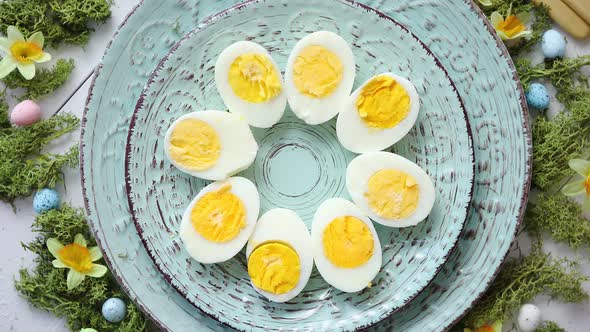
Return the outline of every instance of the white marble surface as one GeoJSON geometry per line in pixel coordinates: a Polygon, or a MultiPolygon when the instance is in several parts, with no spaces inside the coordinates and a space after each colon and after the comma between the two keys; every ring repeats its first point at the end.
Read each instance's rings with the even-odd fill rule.
{"type": "MultiPolygon", "coordinates": [[[[16,202],[16,215],[8,204],[0,203],[0,331],[67,331],[67,328],[63,321],[46,312],[35,309],[17,295],[12,284],[20,269],[31,267],[33,256],[21,248],[21,242],[29,242],[35,235],[30,228],[35,216],[30,198],[16,202]]],[[[114,2],[112,18],[104,24],[97,27],[87,46],[83,48],[75,47],[64,47],[57,50],[49,50],[55,58],[70,57],[76,59],[76,68],[70,80],[54,95],[44,98],[40,103],[43,109],[44,117],[49,117],[61,108],[61,112],[68,112],[81,116],[86,98],[90,81],[86,80],[102,56],[105,47],[117,27],[139,0],[119,0],[114,2]]],[[[590,331],[590,303],[576,304],[566,304],[551,300],[545,297],[538,297],[534,302],[542,309],[543,318],[556,321],[568,331],[581,332],[590,331]]],[[[64,200],[75,206],[83,206],[78,169],[66,170],[66,183],[58,188],[64,200]]],[[[556,256],[579,257],[582,263],[581,270],[590,277],[590,257],[587,252],[573,252],[566,246],[547,241],[545,248],[556,256]]],[[[573,56],[579,54],[590,54],[590,40],[580,41],[569,39],[566,56],[573,56]]],[[[78,142],[79,132],[75,132],[55,142],[50,148],[50,152],[61,152],[78,142]]],[[[542,56],[539,48],[530,55],[534,61],[541,61],[542,56]]],[[[553,100],[551,113],[560,112],[560,104],[553,100]]],[[[590,282],[585,284],[585,289],[590,292],[590,282]]],[[[504,330],[510,330],[509,323],[504,330]]]]}

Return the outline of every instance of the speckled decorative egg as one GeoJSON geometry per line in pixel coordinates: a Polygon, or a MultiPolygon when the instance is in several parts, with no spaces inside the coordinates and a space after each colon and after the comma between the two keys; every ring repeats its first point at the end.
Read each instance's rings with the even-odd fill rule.
{"type": "Polygon", "coordinates": [[[541,316],[541,312],[538,307],[532,304],[524,304],[520,309],[518,315],[517,321],[521,331],[524,332],[531,332],[536,330],[540,325],[542,321],[541,316]]]}
{"type": "Polygon", "coordinates": [[[50,210],[59,208],[60,204],[60,198],[58,193],[54,189],[50,189],[46,188],[47,189],[42,189],[37,192],[34,197],[33,202],[33,206],[34,210],[38,213],[42,213],[50,210]]]}
{"type": "Polygon", "coordinates": [[[12,111],[10,115],[11,122],[16,125],[21,126],[27,126],[33,124],[37,122],[41,119],[41,109],[38,104],[31,100],[24,100],[15,106],[12,111]]]}
{"type": "Polygon", "coordinates": [[[542,37],[541,46],[545,58],[552,59],[559,57],[563,57],[565,53],[566,47],[566,40],[564,36],[559,32],[555,30],[551,29],[545,32],[542,37]]]}
{"type": "Polygon", "coordinates": [[[118,298],[110,298],[103,303],[102,310],[102,314],[105,319],[110,322],[115,323],[119,322],[123,320],[126,314],[126,309],[127,311],[126,305],[124,301],[118,298]]]}
{"type": "Polygon", "coordinates": [[[529,107],[537,109],[545,109],[549,107],[550,99],[549,94],[545,86],[539,83],[532,83],[529,87],[525,94],[527,103],[528,103],[529,107]]]}

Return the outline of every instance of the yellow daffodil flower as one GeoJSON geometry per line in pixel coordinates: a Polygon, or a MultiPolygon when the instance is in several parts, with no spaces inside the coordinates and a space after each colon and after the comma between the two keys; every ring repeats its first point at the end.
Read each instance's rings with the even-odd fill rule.
{"type": "Polygon", "coordinates": [[[584,198],[583,205],[584,211],[590,211],[590,161],[581,159],[573,159],[568,162],[571,169],[572,169],[580,175],[582,176],[582,179],[578,179],[565,185],[562,189],[562,193],[567,196],[578,196],[584,194],[584,198]]]}
{"type": "Polygon", "coordinates": [[[102,254],[98,247],[87,248],[87,243],[83,235],[77,234],[74,239],[74,243],[65,246],[54,238],[47,239],[47,247],[51,253],[56,259],[52,261],[53,266],[57,268],[69,268],[67,279],[67,286],[68,290],[74,289],[84,280],[86,276],[98,278],[103,276],[107,272],[107,268],[102,265],[92,263],[102,258],[102,254]]]}
{"type": "Polygon", "coordinates": [[[13,26],[9,26],[7,30],[7,37],[0,37],[0,50],[6,53],[4,57],[0,62],[0,79],[4,78],[16,68],[26,80],[32,79],[35,75],[35,63],[43,63],[51,60],[51,54],[43,52],[44,40],[44,35],[40,32],[34,32],[26,41],[18,29],[13,26]]]}
{"type": "Polygon", "coordinates": [[[490,325],[488,324],[479,327],[475,329],[467,328],[464,329],[464,332],[501,332],[502,330],[502,322],[498,321],[497,321],[490,325]]]}
{"type": "Polygon", "coordinates": [[[504,40],[509,40],[531,35],[532,32],[526,28],[525,24],[527,23],[530,17],[530,13],[521,13],[517,15],[511,15],[511,9],[509,9],[508,13],[506,18],[496,11],[491,14],[490,20],[498,35],[504,40]]]}

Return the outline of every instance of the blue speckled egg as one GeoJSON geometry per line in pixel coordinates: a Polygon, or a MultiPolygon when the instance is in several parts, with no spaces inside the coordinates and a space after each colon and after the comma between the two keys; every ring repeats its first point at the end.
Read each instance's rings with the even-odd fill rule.
{"type": "Polygon", "coordinates": [[[562,34],[555,30],[552,29],[545,32],[542,37],[541,47],[545,58],[552,59],[559,57],[563,57],[565,53],[566,47],[566,39],[562,34]]]}
{"type": "Polygon", "coordinates": [[[102,314],[105,319],[110,322],[115,323],[119,322],[123,320],[126,314],[126,305],[124,301],[118,298],[111,298],[104,302],[102,309],[102,314]]]}
{"type": "Polygon", "coordinates": [[[549,107],[550,99],[548,92],[544,85],[537,83],[532,83],[529,87],[526,93],[526,99],[529,107],[537,109],[545,109],[549,107]]]}
{"type": "Polygon", "coordinates": [[[34,197],[33,202],[33,206],[34,210],[38,213],[42,213],[50,210],[59,208],[60,204],[60,198],[58,193],[54,189],[50,189],[46,188],[47,189],[42,189],[37,192],[34,197]]]}

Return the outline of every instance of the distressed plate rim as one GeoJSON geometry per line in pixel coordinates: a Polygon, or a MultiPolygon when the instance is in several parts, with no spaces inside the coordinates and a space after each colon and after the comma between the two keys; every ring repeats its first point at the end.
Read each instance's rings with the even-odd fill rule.
{"type": "MultiPolygon", "coordinates": [[[[140,0],[126,16],[122,23],[120,23],[106,47],[97,67],[93,71],[81,121],[79,163],[80,177],[84,206],[90,228],[103,254],[104,259],[114,277],[123,289],[135,303],[141,311],[145,313],[158,328],[168,331],[171,329],[150,309],[149,305],[143,301],[141,293],[129,287],[129,281],[118,268],[118,264],[109,255],[114,252],[109,243],[101,238],[101,221],[97,220],[92,205],[94,201],[90,196],[94,190],[90,183],[89,175],[92,171],[85,172],[85,157],[90,153],[84,149],[86,145],[84,138],[90,136],[92,132],[89,128],[89,115],[97,110],[91,109],[92,103],[96,102],[93,98],[102,82],[98,82],[104,75],[105,61],[116,52],[112,47],[114,42],[120,35],[130,19],[140,15],[139,9],[146,4],[147,0],[140,0]]],[[[501,53],[501,60],[507,64],[517,87],[518,100],[520,101],[518,111],[522,116],[520,123],[523,127],[523,132],[526,156],[523,166],[525,167],[523,176],[519,181],[523,191],[519,198],[520,206],[514,216],[514,230],[509,234],[511,240],[513,240],[523,220],[531,183],[532,157],[531,131],[528,116],[529,112],[524,97],[524,92],[517,75],[515,67],[504,44],[499,38],[483,13],[472,0],[461,0],[478,19],[495,43],[496,50],[501,53]]],[[[497,260],[497,268],[477,289],[477,294],[463,310],[455,315],[456,318],[446,322],[441,326],[441,330],[448,331],[457,323],[484,294],[499,272],[509,254],[509,248],[507,248],[502,259],[497,260]]],[[[208,20],[209,15],[202,19],[204,21],[208,20]]],[[[124,35],[129,31],[123,31],[124,35]]]]}
{"type": "MultiPolygon", "coordinates": [[[[165,65],[175,53],[188,39],[222,18],[246,7],[253,4],[268,2],[270,0],[247,0],[227,8],[210,16],[180,38],[159,62],[149,76],[139,96],[131,117],[125,147],[125,158],[124,162],[126,194],[132,220],[142,244],[151,260],[168,284],[187,301],[201,313],[215,320],[224,326],[241,331],[247,330],[223,320],[214,314],[209,312],[189,298],[179,287],[176,283],[172,282],[173,277],[164,269],[155,254],[151,250],[141,225],[136,215],[134,205],[130,193],[132,191],[129,170],[130,157],[133,146],[131,142],[138,114],[143,109],[144,101],[149,89],[165,65]]],[[[386,314],[365,324],[355,326],[353,330],[365,330],[381,322],[410,304],[436,277],[458,245],[460,235],[466,224],[473,197],[473,193],[475,189],[475,154],[471,126],[463,100],[458,91],[454,82],[438,58],[432,52],[429,47],[405,26],[390,16],[365,4],[352,0],[329,0],[354,7],[354,10],[360,9],[377,16],[398,27],[417,42],[433,61],[435,66],[442,71],[459,103],[463,119],[466,126],[466,133],[470,155],[471,170],[470,187],[465,206],[465,216],[460,223],[459,230],[447,251],[435,267],[425,283],[419,287],[398,307],[387,311],[386,314]]]]}

